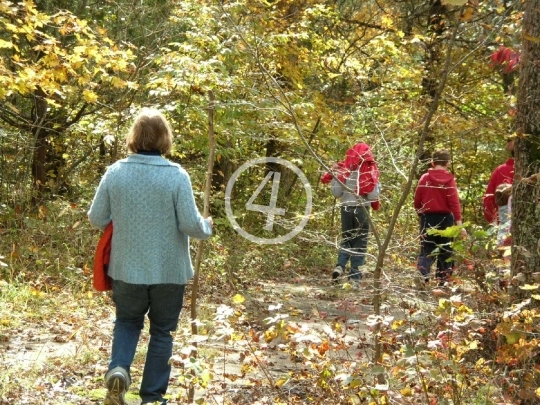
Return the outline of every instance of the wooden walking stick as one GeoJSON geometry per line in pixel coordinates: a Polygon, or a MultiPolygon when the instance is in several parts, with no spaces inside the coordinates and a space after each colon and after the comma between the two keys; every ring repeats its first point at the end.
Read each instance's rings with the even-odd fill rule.
{"type": "MultiPolygon", "coordinates": [[[[204,195],[203,217],[209,217],[210,199],[210,195],[212,180],[215,151],[214,126],[213,127],[214,111],[214,95],[212,91],[209,91],[208,122],[209,152],[206,179],[206,183],[204,195]]],[[[192,335],[198,335],[197,320],[197,310],[196,306],[199,286],[199,272],[204,246],[203,240],[199,240],[196,255],[194,270],[194,275],[192,287],[191,306],[191,325],[192,335]]],[[[191,384],[188,393],[188,402],[193,403],[195,390],[193,384],[191,384]]],[[[197,355],[196,350],[192,354],[195,358],[197,355]]],[[[197,348],[197,343],[193,341],[193,346],[197,348]]]]}

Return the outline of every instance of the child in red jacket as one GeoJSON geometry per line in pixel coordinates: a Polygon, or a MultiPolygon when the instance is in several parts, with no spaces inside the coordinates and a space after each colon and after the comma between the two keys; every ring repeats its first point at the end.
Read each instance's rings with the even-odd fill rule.
{"type": "MultiPolygon", "coordinates": [[[[462,225],[461,209],[455,179],[453,175],[447,171],[451,158],[450,153],[445,150],[437,150],[432,155],[432,168],[421,177],[415,191],[414,206],[419,216],[420,222],[421,250],[417,264],[417,268],[426,284],[429,280],[430,269],[435,259],[437,264],[436,277],[442,286],[451,275],[453,266],[451,242],[453,238],[436,235],[431,235],[426,232],[430,229],[438,229],[442,230],[455,225],[462,225]],[[438,248],[438,254],[433,252],[438,248]]],[[[466,231],[462,228],[462,236],[466,236],[466,231]]]]}
{"type": "Polygon", "coordinates": [[[514,142],[513,138],[509,138],[505,148],[510,152],[512,157],[508,159],[504,164],[498,166],[492,173],[483,198],[483,207],[485,219],[491,224],[503,223],[505,221],[500,221],[497,205],[495,199],[495,194],[498,187],[502,184],[506,183],[511,185],[513,183],[514,171],[514,142]]]}
{"type": "Polygon", "coordinates": [[[346,265],[350,260],[350,269],[349,278],[353,288],[359,288],[366,257],[370,227],[369,220],[370,207],[377,211],[380,207],[379,198],[380,191],[379,176],[379,170],[369,144],[364,143],[358,143],[348,149],[344,160],[338,163],[332,168],[332,172],[325,173],[320,180],[325,184],[330,183],[333,195],[341,200],[341,219],[342,241],[335,268],[332,272],[332,279],[336,280],[344,276],[346,265]]]}

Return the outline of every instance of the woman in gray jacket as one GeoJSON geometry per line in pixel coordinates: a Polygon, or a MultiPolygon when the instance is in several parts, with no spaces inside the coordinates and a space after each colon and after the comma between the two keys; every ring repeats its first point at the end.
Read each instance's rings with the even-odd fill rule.
{"type": "Polygon", "coordinates": [[[105,380],[108,391],[104,405],[125,405],[124,396],[131,382],[130,369],[147,313],[150,323],[150,339],[139,393],[143,404],[154,403],[167,403],[163,396],[166,392],[171,369],[169,362],[172,352],[173,342],[171,332],[176,329],[182,307],[185,285],[194,276],[189,251],[189,236],[205,240],[212,235],[212,218],[203,218],[196,207],[189,175],[180,165],[169,161],[162,156],[170,152],[173,140],[171,127],[163,115],[155,109],[143,109],[136,118],[127,137],[127,147],[133,153],[127,158],[116,162],[108,168],[99,185],[87,216],[92,225],[102,230],[112,221],[113,227],[110,262],[108,272],[113,281],[113,299],[116,309],[111,358],[105,380]]]}

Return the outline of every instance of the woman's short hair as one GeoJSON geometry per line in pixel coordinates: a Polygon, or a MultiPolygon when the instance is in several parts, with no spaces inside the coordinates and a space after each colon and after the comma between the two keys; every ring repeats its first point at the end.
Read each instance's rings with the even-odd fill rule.
{"type": "Polygon", "coordinates": [[[512,193],[512,185],[508,183],[503,183],[498,186],[497,187],[495,191],[495,202],[497,206],[503,206],[508,205],[508,201],[512,193]]]}
{"type": "Polygon", "coordinates": [[[151,108],[143,108],[136,117],[126,138],[127,146],[130,151],[134,153],[142,151],[158,151],[162,154],[167,154],[171,151],[173,139],[172,130],[169,123],[159,110],[151,108]]]}

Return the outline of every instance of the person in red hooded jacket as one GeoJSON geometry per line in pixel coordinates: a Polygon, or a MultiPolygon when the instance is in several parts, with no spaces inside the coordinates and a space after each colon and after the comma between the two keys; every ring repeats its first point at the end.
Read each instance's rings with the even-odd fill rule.
{"type": "MultiPolygon", "coordinates": [[[[440,285],[444,285],[452,273],[453,264],[451,243],[453,238],[437,235],[432,235],[427,232],[430,228],[442,230],[455,225],[462,225],[461,208],[454,176],[447,171],[451,158],[450,153],[445,150],[438,150],[432,153],[432,167],[419,180],[414,197],[414,207],[419,216],[420,222],[421,249],[417,264],[417,268],[421,276],[423,283],[419,283],[422,287],[429,281],[430,269],[435,260],[437,264],[436,275],[440,285]],[[433,253],[438,248],[438,253],[433,253]]],[[[462,229],[462,236],[466,236],[466,230],[462,229]]]]}
{"type": "Polygon", "coordinates": [[[511,185],[513,183],[514,171],[514,139],[509,139],[505,148],[511,153],[512,157],[508,159],[504,164],[500,165],[493,171],[485,192],[483,199],[483,210],[485,219],[491,224],[495,223],[496,224],[500,222],[498,211],[498,207],[495,200],[495,194],[498,187],[502,184],[506,183],[511,185]]]}
{"type": "Polygon", "coordinates": [[[342,239],[336,265],[332,272],[332,279],[336,280],[345,276],[346,265],[350,260],[350,269],[349,278],[353,288],[359,288],[359,282],[362,277],[362,268],[364,267],[367,250],[369,231],[369,214],[370,208],[376,210],[380,208],[379,196],[380,192],[379,171],[370,147],[365,143],[358,143],[347,150],[344,160],[334,165],[331,172],[327,172],[322,176],[321,181],[326,184],[330,183],[334,197],[340,198],[342,239]]]}

